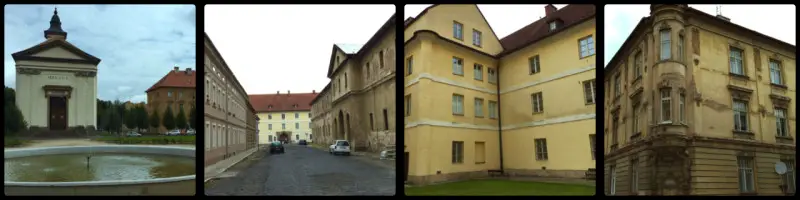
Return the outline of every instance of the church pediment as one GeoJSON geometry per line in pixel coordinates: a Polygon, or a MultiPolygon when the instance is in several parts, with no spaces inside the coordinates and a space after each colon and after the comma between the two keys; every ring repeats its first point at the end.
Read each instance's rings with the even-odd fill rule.
{"type": "Polygon", "coordinates": [[[56,39],[52,39],[35,46],[16,53],[12,54],[13,59],[16,61],[24,60],[57,62],[80,63],[98,65],[101,60],[83,51],[71,44],[63,40],[56,39]]]}

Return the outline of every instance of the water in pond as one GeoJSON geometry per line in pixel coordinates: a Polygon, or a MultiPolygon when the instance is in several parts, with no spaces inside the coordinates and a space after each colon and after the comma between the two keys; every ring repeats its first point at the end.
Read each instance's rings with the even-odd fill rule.
{"type": "Polygon", "coordinates": [[[140,154],[99,154],[92,154],[87,169],[87,154],[70,154],[35,156],[5,159],[5,181],[24,182],[60,182],[93,181],[134,180],[141,180],[182,176],[195,174],[195,158],[164,155],[140,154]]]}

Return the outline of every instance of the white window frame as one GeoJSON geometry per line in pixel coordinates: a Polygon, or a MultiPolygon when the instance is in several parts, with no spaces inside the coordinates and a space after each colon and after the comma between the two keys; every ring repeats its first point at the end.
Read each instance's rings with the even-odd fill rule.
{"type": "Polygon", "coordinates": [[[745,193],[752,193],[756,191],[755,181],[754,177],[754,159],[751,157],[747,157],[739,156],[737,159],[738,173],[739,179],[739,188],[740,192],[745,193]]]}
{"type": "Polygon", "coordinates": [[[556,29],[557,29],[557,25],[556,21],[553,21],[549,23],[549,30],[552,31],[556,29]]]}
{"type": "Polygon", "coordinates": [[[483,102],[484,100],[480,98],[475,98],[475,117],[484,117],[483,106],[483,102]]]}
{"type": "Polygon", "coordinates": [[[788,125],[787,114],[788,110],[783,108],[776,108],[778,107],[774,108],[774,112],[776,120],[776,135],[782,137],[788,137],[788,125]]]}
{"type": "Polygon", "coordinates": [[[489,118],[492,119],[496,119],[497,117],[497,102],[491,101],[489,101],[488,104],[489,114],[489,118]]]}
{"type": "Polygon", "coordinates": [[[748,121],[749,123],[748,108],[748,101],[738,100],[733,100],[733,101],[734,123],[734,130],[737,131],[742,131],[744,132],[749,131],[750,127],[748,121]],[[744,119],[742,122],[742,115],[744,115],[744,119]]]}
{"type": "Polygon", "coordinates": [[[595,55],[596,52],[595,49],[594,43],[593,36],[590,35],[579,40],[579,55],[581,59],[584,58],[595,55]]]}
{"type": "Polygon", "coordinates": [[[744,60],[744,51],[745,50],[734,47],[730,47],[729,56],[730,73],[738,75],[745,75],[745,71],[743,62],[744,60]]]}
{"type": "Polygon", "coordinates": [[[781,71],[782,71],[780,62],[771,59],[769,60],[770,78],[770,83],[772,84],[779,85],[783,85],[782,76],[781,71]]]}
{"type": "Polygon", "coordinates": [[[595,92],[596,90],[596,86],[595,79],[591,79],[593,80],[588,80],[583,82],[584,93],[585,97],[589,97],[587,98],[585,98],[586,104],[595,104],[596,102],[596,96],[595,92]],[[589,87],[587,89],[587,83],[589,87]]]}
{"type": "Polygon", "coordinates": [[[464,74],[463,66],[464,62],[464,59],[462,58],[454,57],[452,58],[452,62],[453,74],[456,75],[463,76],[464,74]]]}
{"type": "Polygon", "coordinates": [[[458,22],[454,21],[453,26],[453,37],[459,40],[463,40],[463,24],[458,22]]]}
{"type": "Polygon", "coordinates": [[[473,66],[474,75],[474,79],[476,80],[483,81],[483,65],[476,63],[473,66]]]}
{"type": "Polygon", "coordinates": [[[671,59],[671,38],[671,29],[665,29],[660,31],[660,42],[661,46],[660,53],[660,60],[667,60],[671,59]]]}
{"type": "Polygon", "coordinates": [[[540,66],[540,59],[539,55],[535,55],[537,56],[530,57],[529,60],[529,74],[536,74],[540,72],[541,71],[540,66]]]}
{"type": "Polygon", "coordinates": [[[610,179],[611,179],[610,183],[609,194],[611,195],[615,195],[616,193],[616,167],[615,165],[611,165],[610,170],[610,179]]]}
{"type": "Polygon", "coordinates": [[[637,195],[639,191],[638,185],[639,181],[639,173],[638,166],[639,168],[639,163],[638,159],[633,159],[631,162],[631,171],[632,169],[631,176],[631,193],[632,191],[633,195],[637,195]]]}
{"type": "Polygon", "coordinates": [[[533,113],[539,113],[543,112],[543,94],[542,92],[539,92],[531,94],[532,104],[533,109],[533,113]]]}
{"type": "Polygon", "coordinates": [[[685,93],[681,92],[679,95],[679,120],[680,122],[685,124],[686,122],[686,112],[685,97],[685,93]]]}
{"type": "Polygon", "coordinates": [[[464,106],[463,102],[464,100],[464,96],[462,95],[457,94],[453,94],[452,101],[452,114],[457,115],[464,115],[464,106]]]}
{"type": "Polygon", "coordinates": [[[493,84],[497,83],[497,73],[496,69],[490,67],[486,67],[489,81],[488,82],[493,84]]]}
{"type": "Polygon", "coordinates": [[[660,118],[661,123],[672,123],[671,119],[672,115],[671,110],[671,92],[672,94],[671,88],[662,88],[661,90],[660,88],[660,93],[661,105],[660,103],[661,113],[660,118]]]}
{"type": "Polygon", "coordinates": [[[480,47],[481,47],[482,32],[478,31],[473,29],[473,45],[480,47]]]}

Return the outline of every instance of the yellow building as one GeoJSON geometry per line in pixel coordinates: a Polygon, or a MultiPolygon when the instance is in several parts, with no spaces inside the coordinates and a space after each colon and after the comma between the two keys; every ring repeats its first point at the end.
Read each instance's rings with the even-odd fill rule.
{"type": "Polygon", "coordinates": [[[406,181],[415,185],[487,176],[491,170],[514,176],[538,176],[582,178],[595,168],[594,153],[595,119],[595,9],[594,5],[570,5],[558,10],[552,5],[545,6],[546,16],[499,40],[476,5],[433,5],[414,18],[405,20],[404,40],[405,44],[404,93],[406,181]]]}
{"type": "Polygon", "coordinates": [[[260,120],[258,124],[258,140],[259,144],[267,144],[274,141],[296,142],[300,140],[313,141],[313,135],[311,127],[311,102],[317,95],[316,90],[311,93],[303,93],[293,94],[288,90],[284,95],[279,92],[275,94],[250,94],[249,98],[260,120]]]}
{"type": "Polygon", "coordinates": [[[796,95],[795,80],[795,46],[734,24],[727,17],[710,15],[682,4],[650,5],[651,16],[642,19],[605,69],[604,150],[605,190],[608,195],[766,195],[794,194],[795,189],[795,164],[796,126],[795,103],[790,99],[796,95]],[[780,161],[787,167],[783,176],[775,172],[780,161]]]}

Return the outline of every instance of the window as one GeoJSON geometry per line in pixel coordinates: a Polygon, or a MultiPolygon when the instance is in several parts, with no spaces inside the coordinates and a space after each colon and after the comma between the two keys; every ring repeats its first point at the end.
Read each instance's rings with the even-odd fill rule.
{"type": "Polygon", "coordinates": [[[296,123],[295,125],[295,129],[299,129],[299,123],[296,123]]]}
{"type": "Polygon", "coordinates": [[[281,118],[284,119],[285,119],[285,114],[281,114],[281,118]]]}
{"type": "Polygon", "coordinates": [[[583,84],[583,86],[586,104],[594,104],[595,102],[595,94],[596,88],[595,83],[595,79],[591,79],[593,80],[584,81],[583,84]]]}
{"type": "Polygon", "coordinates": [[[296,140],[299,140],[299,135],[294,135],[296,136],[296,140]]]}
{"type": "Polygon", "coordinates": [[[483,117],[483,99],[477,98],[475,98],[475,117],[483,117]]]}
{"type": "Polygon", "coordinates": [[[632,131],[634,134],[639,133],[639,127],[638,129],[639,123],[639,118],[637,118],[639,105],[637,104],[633,104],[632,111],[632,117],[631,115],[632,122],[632,131]]]}
{"type": "Polygon", "coordinates": [[[615,77],[615,81],[614,86],[615,96],[618,97],[621,95],[621,83],[620,74],[617,74],[615,77]]]}
{"type": "Polygon", "coordinates": [[[168,97],[172,97],[172,91],[168,91],[167,94],[168,92],[168,97]]]}
{"type": "Polygon", "coordinates": [[[483,66],[480,64],[475,63],[474,66],[474,79],[482,81],[483,79],[483,74],[482,72],[483,66]]]}
{"type": "Polygon", "coordinates": [[[368,62],[366,62],[365,68],[367,69],[363,70],[366,72],[366,76],[368,77],[370,76],[371,66],[370,68],[370,63],[368,62]]]}
{"type": "Polygon", "coordinates": [[[376,130],[374,128],[374,118],[373,113],[368,114],[370,115],[370,130],[374,130],[372,131],[376,130]]]}
{"type": "Polygon", "coordinates": [[[615,195],[616,191],[616,170],[615,165],[611,165],[610,168],[610,185],[609,194],[611,195],[615,195]]]}
{"type": "Polygon", "coordinates": [[[270,142],[274,141],[273,140],[273,136],[271,135],[268,136],[270,142]]]}
{"type": "Polygon", "coordinates": [[[485,142],[475,142],[475,163],[477,164],[481,164],[485,163],[485,142]]]}
{"type": "Polygon", "coordinates": [[[750,193],[755,192],[754,182],[753,165],[753,158],[751,157],[739,156],[737,160],[738,161],[739,185],[740,192],[745,193],[750,193]]]}
{"type": "Polygon", "coordinates": [[[782,162],[786,164],[786,169],[787,169],[785,174],[781,175],[781,179],[782,185],[786,185],[787,189],[786,193],[790,193],[791,194],[795,193],[796,189],[795,174],[794,168],[795,170],[795,161],[793,160],[781,160],[782,162]]]}
{"type": "Polygon", "coordinates": [[[474,30],[473,31],[473,45],[480,47],[481,47],[481,39],[482,33],[480,31],[474,30]]]}
{"type": "Polygon", "coordinates": [[[786,109],[779,108],[775,108],[774,112],[776,119],[777,134],[775,135],[782,137],[788,137],[788,126],[786,114],[786,109]]]}
{"type": "Polygon", "coordinates": [[[735,125],[734,130],[737,131],[748,131],[747,108],[747,102],[738,100],[734,100],[733,102],[734,118],[735,125]]]}
{"type": "Polygon", "coordinates": [[[671,54],[670,50],[671,46],[670,42],[671,42],[670,30],[668,29],[664,29],[666,30],[661,30],[660,34],[661,36],[661,45],[660,60],[667,60],[671,58],[671,54]]]}
{"type": "Polygon", "coordinates": [[[671,114],[670,110],[671,100],[670,88],[664,88],[660,90],[661,100],[661,122],[663,122],[667,123],[671,122],[671,114]]]}
{"type": "Polygon", "coordinates": [[[619,118],[618,113],[616,113],[613,115],[612,122],[612,145],[616,145],[618,142],[618,136],[619,122],[619,118]]]}
{"type": "Polygon", "coordinates": [[[639,182],[638,169],[639,163],[638,159],[633,159],[631,162],[631,191],[634,195],[637,194],[638,194],[638,186],[639,182]]]}
{"type": "Polygon", "coordinates": [[[413,70],[413,57],[414,56],[410,57],[406,60],[407,70],[407,74],[405,75],[409,75],[412,74],[413,70]]]}
{"type": "Polygon", "coordinates": [[[489,118],[493,119],[497,118],[497,102],[491,101],[488,102],[489,118]]]}
{"type": "Polygon", "coordinates": [[[769,62],[770,74],[770,81],[772,84],[779,85],[783,85],[781,73],[781,66],[779,62],[774,60],[770,60],[769,62]]]}
{"type": "Polygon", "coordinates": [[[595,160],[596,150],[596,138],[595,134],[590,134],[589,136],[591,151],[592,160],[595,160]]]}
{"type": "Polygon", "coordinates": [[[553,21],[549,23],[549,31],[553,31],[557,28],[557,24],[556,21],[553,21]]]}
{"type": "Polygon", "coordinates": [[[299,118],[299,113],[295,113],[295,117],[296,119],[299,118]]]}
{"type": "Polygon", "coordinates": [[[310,113],[308,113],[308,118],[311,118],[312,116],[312,114],[310,113]]]}
{"type": "Polygon", "coordinates": [[[580,57],[580,58],[584,58],[590,56],[595,55],[595,49],[593,40],[592,36],[589,36],[579,40],[580,52],[579,51],[580,57]]]}
{"type": "Polygon", "coordinates": [[[635,62],[634,67],[635,77],[637,77],[637,78],[642,76],[642,72],[643,62],[642,53],[640,50],[635,56],[635,62]]]}
{"type": "Polygon", "coordinates": [[[685,95],[682,91],[679,95],[679,119],[681,123],[686,123],[685,116],[685,95]]]}
{"type": "Polygon", "coordinates": [[[463,24],[456,22],[454,22],[453,27],[453,37],[459,40],[463,40],[463,24]]]}
{"type": "Polygon", "coordinates": [[[454,115],[463,115],[463,98],[465,98],[461,95],[454,94],[452,98],[452,111],[454,115]]]}
{"type": "Polygon", "coordinates": [[[540,66],[539,57],[537,54],[536,56],[530,57],[529,60],[529,64],[530,74],[534,74],[540,72],[540,66]]]}
{"type": "Polygon", "coordinates": [[[284,122],[282,125],[282,129],[285,130],[286,129],[286,125],[284,122]]]}
{"type": "Polygon", "coordinates": [[[544,112],[543,111],[543,105],[542,92],[538,92],[531,95],[532,99],[533,112],[536,113],[544,112]]]}
{"type": "Polygon", "coordinates": [[[389,122],[388,118],[387,109],[384,108],[382,111],[383,115],[384,129],[385,130],[389,130],[389,122]]]}
{"type": "Polygon", "coordinates": [[[535,139],[536,159],[537,160],[548,160],[547,149],[546,143],[546,139],[542,139],[544,138],[540,139],[535,139]]]}
{"type": "Polygon", "coordinates": [[[458,164],[463,163],[463,141],[453,141],[452,144],[452,163],[454,164],[458,164]]]}
{"type": "Polygon", "coordinates": [[[497,74],[495,69],[487,67],[487,71],[489,82],[490,83],[496,83],[497,81],[497,74]]]}
{"type": "Polygon", "coordinates": [[[268,124],[268,130],[272,130],[272,124],[268,124]]]}
{"type": "Polygon", "coordinates": [[[677,54],[677,60],[682,61],[683,61],[684,53],[684,37],[683,35],[679,35],[679,40],[677,45],[678,49],[677,54]]]}
{"type": "Polygon", "coordinates": [[[379,52],[379,60],[380,68],[383,68],[384,66],[384,51],[382,50],[380,51],[379,52]]]}
{"type": "Polygon", "coordinates": [[[463,77],[463,59],[457,57],[453,57],[453,64],[452,62],[453,68],[453,74],[458,75],[462,75],[463,77]]]}
{"type": "Polygon", "coordinates": [[[405,101],[405,116],[410,116],[411,112],[411,95],[409,94],[404,97],[405,101]]]}
{"type": "Polygon", "coordinates": [[[347,73],[344,73],[344,79],[345,83],[344,88],[347,89],[348,85],[347,73]]]}
{"type": "Polygon", "coordinates": [[[744,71],[743,60],[743,50],[734,47],[730,47],[730,69],[732,74],[741,75],[745,75],[744,71]]]}

